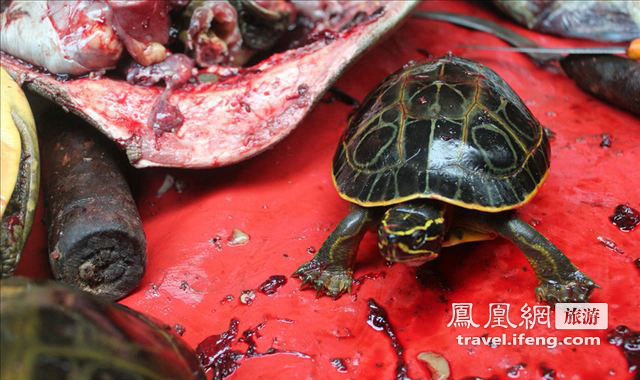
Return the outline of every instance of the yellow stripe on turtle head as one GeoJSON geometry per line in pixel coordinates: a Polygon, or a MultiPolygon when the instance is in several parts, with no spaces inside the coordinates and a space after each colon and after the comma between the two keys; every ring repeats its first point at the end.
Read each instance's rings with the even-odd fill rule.
{"type": "Polygon", "coordinates": [[[425,224],[413,227],[410,229],[403,231],[397,231],[391,230],[387,224],[386,220],[389,216],[390,208],[385,213],[385,217],[383,218],[382,223],[384,229],[387,233],[401,236],[405,236],[410,235],[416,231],[421,230],[426,231],[431,225],[436,224],[444,224],[445,221],[443,216],[439,217],[439,218],[427,220],[425,224]]]}

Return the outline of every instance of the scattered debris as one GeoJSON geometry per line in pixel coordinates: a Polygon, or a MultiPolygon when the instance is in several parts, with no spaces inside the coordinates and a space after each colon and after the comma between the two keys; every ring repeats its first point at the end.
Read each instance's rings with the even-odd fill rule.
{"type": "Polygon", "coordinates": [[[447,380],[451,377],[451,372],[449,364],[447,360],[442,356],[434,352],[422,352],[417,355],[417,359],[422,361],[426,363],[431,375],[431,380],[447,380]]]}
{"type": "Polygon", "coordinates": [[[237,246],[244,245],[248,243],[250,239],[250,236],[241,230],[239,229],[233,229],[233,231],[231,235],[227,240],[227,245],[232,246],[237,246]]]}
{"type": "Polygon", "coordinates": [[[605,246],[611,250],[619,254],[623,254],[624,252],[623,250],[618,247],[616,243],[612,240],[598,235],[597,240],[600,242],[605,246]]]}
{"type": "Polygon", "coordinates": [[[217,235],[216,235],[208,241],[215,246],[218,251],[221,251],[223,247],[221,242],[222,238],[221,236],[217,235]]]}
{"type": "Polygon", "coordinates": [[[243,291],[240,297],[240,302],[243,304],[247,305],[251,304],[256,297],[255,291],[251,290],[246,290],[244,291],[243,291]]]}
{"type": "Polygon", "coordinates": [[[315,254],[316,252],[316,251],[315,247],[311,246],[307,248],[307,253],[311,254],[315,254]]]}
{"type": "Polygon", "coordinates": [[[632,208],[627,204],[621,204],[616,207],[613,215],[609,218],[611,222],[615,225],[621,230],[627,232],[632,231],[640,222],[640,213],[636,210],[632,208]]]}
{"type": "Polygon", "coordinates": [[[345,359],[341,358],[332,358],[334,359],[330,359],[330,361],[333,367],[340,373],[346,373],[348,372],[348,368],[345,359]]]}
{"type": "Polygon", "coordinates": [[[601,137],[602,137],[602,139],[600,143],[600,147],[606,148],[610,148],[612,144],[611,135],[607,134],[608,133],[603,133],[601,137]]]}
{"type": "Polygon", "coordinates": [[[234,298],[234,296],[230,294],[229,294],[224,297],[223,298],[220,302],[220,304],[225,304],[233,300],[234,298]]]}
{"type": "Polygon", "coordinates": [[[541,364],[540,367],[539,366],[542,376],[542,380],[556,380],[556,372],[554,369],[548,368],[545,364],[541,364]]]}
{"type": "Polygon", "coordinates": [[[166,174],[163,182],[156,192],[156,197],[161,197],[173,187],[175,183],[175,178],[174,176],[170,174],[166,174]]]}
{"type": "Polygon", "coordinates": [[[526,363],[519,363],[509,368],[506,373],[509,378],[511,378],[516,379],[520,377],[520,371],[526,368],[526,363]]]}
{"type": "Polygon", "coordinates": [[[635,374],[634,380],[640,376],[640,331],[634,331],[623,325],[619,325],[608,333],[608,342],[613,345],[621,348],[629,366],[629,374],[635,374]]]}
{"type": "Polygon", "coordinates": [[[183,325],[179,324],[175,324],[174,327],[175,332],[180,336],[183,336],[186,331],[186,329],[183,325]]]}

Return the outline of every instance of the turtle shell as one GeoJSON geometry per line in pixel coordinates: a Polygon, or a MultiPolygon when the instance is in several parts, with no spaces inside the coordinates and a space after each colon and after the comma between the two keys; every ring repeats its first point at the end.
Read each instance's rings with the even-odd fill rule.
{"type": "Polygon", "coordinates": [[[433,61],[409,64],[383,81],[365,100],[351,120],[335,154],[333,165],[333,181],[341,197],[362,206],[383,206],[420,198],[438,199],[464,208],[493,212],[515,208],[529,201],[547,176],[550,163],[549,143],[542,127],[518,96],[503,79],[486,66],[450,55],[433,61]]]}
{"type": "Polygon", "coordinates": [[[0,314],[2,318],[0,351],[2,364],[0,378],[16,380],[200,380],[206,380],[194,352],[188,348],[180,338],[150,319],[130,309],[56,282],[34,282],[18,276],[1,280],[0,295],[0,314]]]}

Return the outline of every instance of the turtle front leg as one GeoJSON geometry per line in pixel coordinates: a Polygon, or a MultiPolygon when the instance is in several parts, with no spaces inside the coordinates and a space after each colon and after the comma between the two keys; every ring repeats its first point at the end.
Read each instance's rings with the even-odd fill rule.
{"type": "Polygon", "coordinates": [[[573,302],[588,302],[589,296],[597,286],[594,281],[572,264],[568,257],[563,254],[560,250],[530,225],[517,218],[514,212],[497,214],[485,217],[485,222],[500,235],[516,244],[525,255],[533,268],[541,284],[536,290],[537,298],[551,304],[573,302]]]}
{"type": "Polygon", "coordinates": [[[314,287],[320,294],[324,293],[334,298],[339,298],[342,294],[351,290],[355,260],[359,244],[367,230],[376,219],[372,209],[353,205],[352,209],[336,228],[324,243],[316,255],[308,262],[300,267],[293,275],[303,280],[303,286],[308,284],[314,287]]]}

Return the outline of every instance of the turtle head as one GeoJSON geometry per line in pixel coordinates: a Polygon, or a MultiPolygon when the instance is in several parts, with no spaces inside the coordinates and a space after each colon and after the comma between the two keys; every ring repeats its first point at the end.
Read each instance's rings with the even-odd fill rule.
{"type": "Polygon", "coordinates": [[[381,253],[388,261],[404,263],[413,266],[417,266],[434,259],[438,256],[446,230],[445,217],[445,206],[442,202],[427,200],[422,200],[418,202],[408,202],[396,205],[387,210],[380,224],[378,234],[379,238],[378,245],[381,253]]]}

